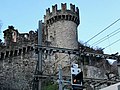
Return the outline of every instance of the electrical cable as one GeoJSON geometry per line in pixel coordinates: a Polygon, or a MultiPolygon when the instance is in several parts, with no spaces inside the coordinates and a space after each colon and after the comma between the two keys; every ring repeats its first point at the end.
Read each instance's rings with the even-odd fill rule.
{"type": "Polygon", "coordinates": [[[120,30],[120,28],[119,28],[117,29],[104,37],[98,40],[91,45],[93,46],[94,45],[95,46],[110,38],[115,35],[119,33],[120,33],[120,31],[117,30],[120,30]],[[116,31],[117,31],[117,32],[116,33],[116,31]]]}
{"type": "Polygon", "coordinates": [[[101,31],[91,38],[87,41],[84,43],[86,44],[93,39],[106,30],[116,23],[120,20],[120,18],[118,19],[111,24],[101,31]]]}
{"type": "Polygon", "coordinates": [[[120,42],[120,39],[119,39],[115,41],[114,42],[107,46],[102,49],[103,50],[112,45],[118,42],[119,40],[120,42]]]}

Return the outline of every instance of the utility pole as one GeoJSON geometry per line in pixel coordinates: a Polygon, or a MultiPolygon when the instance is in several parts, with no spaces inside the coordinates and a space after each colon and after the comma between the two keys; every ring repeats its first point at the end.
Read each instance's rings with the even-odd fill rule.
{"type": "MultiPolygon", "coordinates": [[[[42,46],[42,20],[40,20],[38,24],[38,45],[42,46]]],[[[38,74],[41,75],[42,75],[42,50],[38,49],[39,50],[38,55],[38,74]]],[[[42,90],[42,79],[39,78],[38,83],[38,90],[42,90]]]]}
{"type": "Polygon", "coordinates": [[[62,90],[62,83],[63,85],[62,76],[62,68],[60,64],[59,66],[59,90],[62,90]]]}

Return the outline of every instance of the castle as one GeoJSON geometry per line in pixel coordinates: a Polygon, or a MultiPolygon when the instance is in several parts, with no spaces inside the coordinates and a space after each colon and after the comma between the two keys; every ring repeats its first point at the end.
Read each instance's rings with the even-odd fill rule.
{"type": "MultiPolygon", "coordinates": [[[[0,90],[4,90],[8,88],[11,90],[31,90],[32,88],[34,74],[36,70],[37,62],[38,57],[34,50],[36,50],[34,46],[38,43],[38,32],[36,31],[32,31],[32,30],[28,33],[19,33],[17,29],[16,30],[13,26],[9,26],[3,33],[4,33],[4,39],[5,45],[0,47],[0,90]]],[[[73,49],[79,49],[79,47],[84,47],[78,43],[77,38],[77,27],[80,23],[79,12],[79,8],[74,6],[76,5],[70,4],[70,9],[67,9],[67,5],[62,3],[61,5],[61,9],[58,10],[57,5],[52,6],[52,11],[50,11],[50,8],[46,9],[46,13],[44,16],[44,21],[42,25],[43,26],[42,35],[42,44],[45,46],[73,49]]],[[[69,74],[70,76],[70,72],[67,70],[70,70],[70,66],[72,62],[77,62],[81,59],[78,56],[61,53],[57,53],[53,54],[43,54],[43,67],[45,68],[44,73],[51,74],[49,75],[57,73],[58,69],[58,65],[61,64],[63,69],[64,71],[65,69],[64,75],[69,74]]],[[[105,73],[107,72],[100,69],[92,66],[96,66],[95,65],[100,67],[104,62],[106,65],[106,62],[99,60],[101,59],[96,59],[91,56],[93,60],[91,61],[88,60],[88,57],[85,57],[85,62],[83,62],[90,66],[83,67],[85,68],[85,72],[84,73],[85,77],[98,78],[106,78],[105,73]]],[[[97,53],[104,53],[100,50],[96,50],[96,52],[97,53]]],[[[95,51],[95,50],[91,49],[86,49],[88,50],[95,51]]],[[[106,68],[106,71],[109,67],[109,64],[106,68]]]]}

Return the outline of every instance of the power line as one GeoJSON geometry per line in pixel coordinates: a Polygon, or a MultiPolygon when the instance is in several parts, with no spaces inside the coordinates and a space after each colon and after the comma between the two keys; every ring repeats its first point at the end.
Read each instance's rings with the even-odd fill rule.
{"type": "Polygon", "coordinates": [[[97,34],[91,38],[87,41],[84,43],[86,44],[94,38],[103,32],[116,23],[120,20],[120,18],[118,19],[108,26],[97,34]]]}
{"type": "Polygon", "coordinates": [[[120,33],[120,31],[117,30],[120,30],[120,28],[117,29],[104,37],[98,40],[91,45],[95,45],[94,46],[99,44],[106,40],[119,33],[120,33]],[[117,31],[117,32],[116,33],[116,31],[117,31]]]}
{"type": "Polygon", "coordinates": [[[118,42],[119,40],[120,42],[120,39],[117,40],[109,45],[103,48],[102,50],[103,50],[112,45],[118,42]]]}

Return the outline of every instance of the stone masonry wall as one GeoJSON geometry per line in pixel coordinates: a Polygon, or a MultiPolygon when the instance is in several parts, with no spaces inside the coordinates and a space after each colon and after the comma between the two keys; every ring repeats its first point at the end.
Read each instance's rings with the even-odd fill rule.
{"type": "Polygon", "coordinates": [[[35,71],[36,65],[36,56],[34,52],[32,52],[34,51],[30,52],[27,54],[19,56],[9,58],[3,59],[5,60],[0,60],[0,87],[3,88],[10,88],[14,90],[30,90],[31,86],[32,88],[32,84],[33,76],[35,71]]]}
{"type": "Polygon", "coordinates": [[[78,48],[77,33],[77,26],[74,22],[70,21],[63,20],[59,21],[56,21],[58,22],[54,23],[49,27],[48,28],[48,32],[49,30],[48,35],[48,40],[51,41],[51,46],[59,47],[63,48],[76,49],[78,48]]]}
{"type": "Polygon", "coordinates": [[[106,74],[107,73],[104,69],[103,71],[102,68],[99,68],[92,66],[85,65],[84,68],[84,77],[88,78],[101,79],[107,79],[106,74]]]}
{"type": "MultiPolygon", "coordinates": [[[[21,56],[11,57],[7,58],[3,60],[0,60],[0,89],[3,88],[11,88],[13,90],[31,90],[32,86],[32,82],[34,73],[36,68],[37,62],[37,55],[34,51],[30,51],[23,55],[23,53],[21,56]]],[[[90,78],[103,79],[107,78],[105,74],[107,72],[104,69],[95,67],[96,66],[91,66],[85,65],[83,69],[85,79],[86,78],[90,78]]],[[[68,64],[66,69],[65,67],[63,70],[63,75],[70,75],[70,63],[68,67],[68,64]]],[[[61,62],[62,63],[65,65],[65,62],[63,60],[67,60],[69,56],[66,56],[61,62]]],[[[52,74],[57,71],[55,71],[51,73],[49,73],[50,69],[50,68],[49,66],[46,72],[48,74],[52,74]]],[[[51,63],[46,63],[46,66],[48,66],[53,63],[51,57],[51,63]]],[[[51,70],[53,70],[56,68],[52,66],[54,65],[52,65],[50,66],[54,68],[51,70]]]]}

